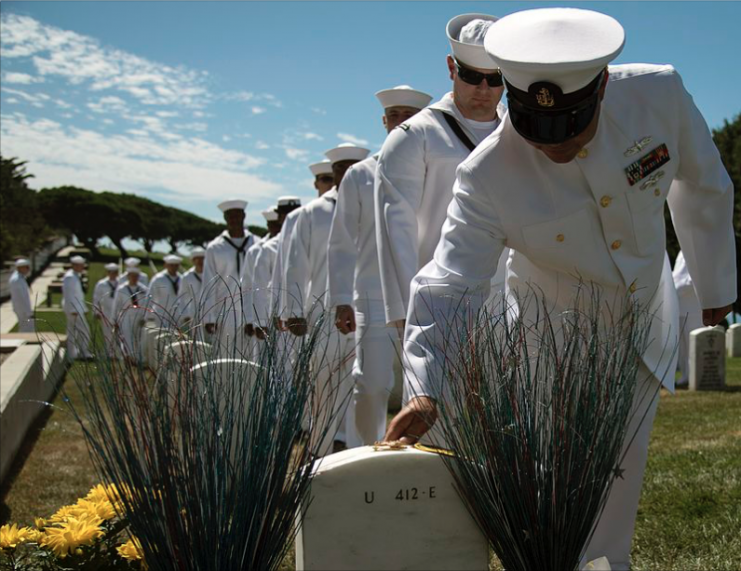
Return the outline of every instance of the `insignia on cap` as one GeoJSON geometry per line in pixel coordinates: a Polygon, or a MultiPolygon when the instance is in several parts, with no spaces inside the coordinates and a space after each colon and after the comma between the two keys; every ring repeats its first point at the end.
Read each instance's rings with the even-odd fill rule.
{"type": "Polygon", "coordinates": [[[549,108],[562,105],[563,93],[558,85],[547,82],[537,82],[530,85],[528,89],[528,93],[529,97],[533,98],[538,107],[549,108]]]}
{"type": "Polygon", "coordinates": [[[538,92],[536,95],[536,98],[539,105],[543,107],[551,107],[555,104],[555,100],[550,92],[547,88],[543,87],[538,92]]]}

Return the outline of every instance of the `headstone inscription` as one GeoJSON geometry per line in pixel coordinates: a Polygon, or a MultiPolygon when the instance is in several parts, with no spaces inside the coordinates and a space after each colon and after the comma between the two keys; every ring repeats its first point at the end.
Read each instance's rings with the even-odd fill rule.
{"type": "Polygon", "coordinates": [[[741,357],[741,324],[732,324],[726,332],[726,346],[727,356],[730,358],[736,358],[741,357]]]}
{"type": "Polygon", "coordinates": [[[488,570],[488,549],[487,542],[455,490],[452,477],[440,457],[436,454],[408,447],[397,450],[382,446],[367,446],[348,450],[323,458],[313,477],[309,501],[298,516],[299,530],[296,541],[296,570],[422,570],[462,569],[469,570],[488,570]]]}
{"type": "Polygon", "coordinates": [[[722,390],[725,385],[725,334],[722,328],[704,327],[690,332],[689,379],[689,390],[722,390]]]}

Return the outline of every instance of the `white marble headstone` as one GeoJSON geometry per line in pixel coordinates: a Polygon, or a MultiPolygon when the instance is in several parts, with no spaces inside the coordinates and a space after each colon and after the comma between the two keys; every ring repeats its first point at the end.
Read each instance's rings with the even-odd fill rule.
{"type": "Polygon", "coordinates": [[[723,330],[715,327],[704,327],[690,332],[689,375],[689,390],[719,390],[725,387],[725,348],[726,338],[723,330]]]}
{"type": "Polygon", "coordinates": [[[300,526],[296,541],[296,570],[487,570],[489,553],[487,542],[453,487],[453,478],[438,455],[408,447],[401,450],[376,449],[368,446],[348,450],[325,457],[313,477],[309,503],[299,521],[300,526]]]}
{"type": "Polygon", "coordinates": [[[732,324],[726,332],[726,348],[728,357],[733,358],[741,357],[741,324],[732,324]]]}

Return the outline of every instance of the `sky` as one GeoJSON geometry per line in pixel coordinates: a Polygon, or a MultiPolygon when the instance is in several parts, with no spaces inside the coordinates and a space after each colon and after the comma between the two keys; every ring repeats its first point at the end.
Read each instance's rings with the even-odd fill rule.
{"type": "Polygon", "coordinates": [[[278,195],[296,194],[306,201],[315,196],[308,164],[324,159],[323,152],[347,141],[378,151],[385,137],[376,91],[405,83],[439,98],[451,88],[444,57],[450,52],[444,29],[450,17],[474,11],[502,16],[521,9],[548,6],[574,6],[597,10],[617,18],[626,30],[626,47],[615,62],[672,63],[712,129],[741,112],[741,74],[739,70],[741,2],[77,2],[25,2],[4,0],[0,5],[0,154],[26,160],[32,189],[70,184],[93,190],[135,193],[218,221],[222,219],[216,203],[228,198],[248,199],[247,222],[265,225],[259,211],[274,205],[278,195]]]}

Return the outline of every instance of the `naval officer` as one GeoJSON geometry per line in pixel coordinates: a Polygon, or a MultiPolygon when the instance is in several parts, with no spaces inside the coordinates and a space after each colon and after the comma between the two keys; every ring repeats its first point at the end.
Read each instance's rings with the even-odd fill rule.
{"type": "Polygon", "coordinates": [[[115,295],[119,284],[118,279],[119,269],[117,263],[109,263],[104,266],[107,275],[99,280],[96,284],[93,293],[93,309],[95,318],[99,321],[103,334],[106,350],[113,351],[114,347],[114,324],[115,318],[113,310],[115,295]]]}
{"type": "Polygon", "coordinates": [[[89,348],[91,336],[89,325],[86,318],[87,308],[85,301],[85,294],[82,282],[82,273],[85,268],[85,258],[76,255],[69,258],[72,266],[64,275],[62,284],[63,308],[66,318],[67,340],[67,347],[69,359],[73,361],[77,359],[87,360],[92,358],[89,348]]]}
{"type": "MultiPolygon", "coordinates": [[[[356,427],[361,444],[371,445],[382,439],[385,433],[389,397],[394,385],[394,363],[397,353],[396,341],[386,326],[376,243],[374,204],[374,187],[378,152],[349,168],[343,178],[340,186],[329,239],[328,257],[329,299],[328,307],[335,308],[335,324],[343,335],[355,332],[356,350],[352,373],[354,384],[353,396],[349,406],[353,408],[356,427]]],[[[431,102],[431,95],[403,85],[375,93],[384,111],[382,118],[387,133],[417,113],[431,102]]]]}
{"type": "MultiPolygon", "coordinates": [[[[349,143],[344,143],[324,153],[332,164],[334,187],[301,209],[292,234],[287,258],[285,304],[288,330],[297,335],[305,335],[309,326],[314,327],[322,311],[326,310],[328,239],[338,193],[337,188],[348,168],[367,157],[369,150],[349,143]]],[[[331,451],[331,436],[335,436],[335,451],[346,445],[351,447],[359,444],[352,415],[348,415],[349,421],[345,423],[347,398],[352,388],[352,380],[348,361],[354,348],[354,336],[343,335],[331,324],[332,320],[329,316],[323,321],[325,329],[319,335],[312,365],[316,374],[317,393],[320,397],[331,394],[333,401],[332,425],[337,427],[336,433],[331,429],[319,448],[321,455],[331,451]]],[[[322,425],[325,419],[316,419],[322,425]]]]}
{"type": "MultiPolygon", "coordinates": [[[[430,260],[438,241],[452,192],[456,168],[478,144],[497,128],[505,111],[500,102],[503,93],[502,78],[497,66],[486,53],[483,44],[484,34],[498,18],[482,14],[463,14],[449,21],[446,30],[453,54],[447,57],[448,71],[454,90],[390,132],[383,146],[378,161],[375,184],[376,228],[386,321],[390,325],[403,325],[409,301],[410,282],[418,270],[430,260]]],[[[502,267],[494,289],[502,289],[504,271],[502,267]]]]}
{"type": "Polygon", "coordinates": [[[247,250],[254,244],[254,236],[244,229],[246,201],[238,199],[222,201],[218,206],[223,213],[227,228],[223,233],[210,242],[206,250],[204,269],[204,320],[206,331],[213,336],[212,341],[224,356],[240,356],[244,353],[242,325],[241,278],[247,250]]]}
{"type": "Polygon", "coordinates": [[[140,285],[147,286],[149,282],[147,274],[140,268],[141,260],[136,257],[128,257],[123,261],[125,269],[123,273],[118,277],[119,285],[122,284],[127,283],[128,280],[127,275],[129,268],[135,267],[139,269],[138,282],[140,285]]]}
{"type": "MultiPolygon", "coordinates": [[[[676,358],[663,348],[676,346],[678,329],[677,299],[665,250],[664,204],[668,203],[680,243],[702,307],[704,324],[713,326],[724,318],[736,296],[735,248],[732,228],[733,188],[707,126],[671,65],[628,64],[607,67],[623,48],[624,32],[618,21],[588,10],[554,8],[518,12],[493,24],[485,39],[486,50],[501,68],[508,91],[509,111],[501,127],[460,166],[440,243],[431,262],[418,273],[405,336],[408,390],[417,395],[391,424],[386,437],[414,443],[428,428],[439,389],[434,341],[449,313],[449,299],[469,298],[473,312],[486,292],[505,244],[514,250],[507,273],[508,290],[525,295],[530,284],[538,286],[555,314],[569,309],[581,279],[600,285],[607,300],[631,296],[652,313],[651,342],[643,357],[637,394],[657,394],[660,382],[673,390],[676,358]]],[[[616,479],[604,511],[585,553],[588,560],[606,555],[613,569],[629,569],[631,543],[657,399],[634,403],[635,414],[626,432],[636,436],[622,463],[623,479],[616,479]]],[[[522,310],[527,322],[534,322],[535,303],[522,310]]]]}
{"type": "Polygon", "coordinates": [[[31,264],[28,259],[22,258],[15,261],[15,269],[10,278],[9,285],[12,307],[17,317],[18,323],[18,331],[24,333],[34,333],[35,329],[33,304],[31,298],[31,291],[27,280],[31,270],[31,264]]]}

